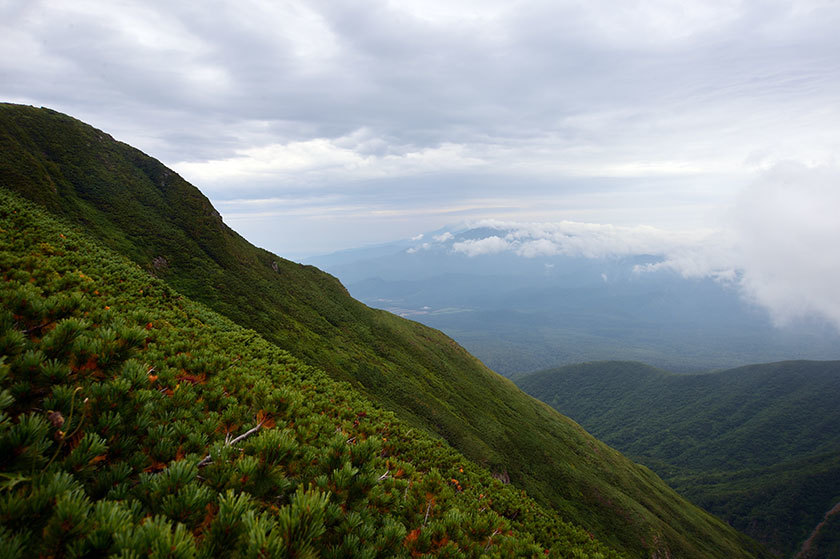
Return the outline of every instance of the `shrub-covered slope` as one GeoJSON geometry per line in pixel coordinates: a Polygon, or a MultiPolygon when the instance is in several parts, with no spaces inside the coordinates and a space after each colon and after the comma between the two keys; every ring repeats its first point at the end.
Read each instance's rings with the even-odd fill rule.
{"type": "Polygon", "coordinates": [[[584,432],[578,425],[529,397],[491,371],[442,333],[382,311],[373,310],[352,299],[336,279],[314,268],[290,262],[252,246],[225,225],[202,193],[157,161],[72,118],[44,109],[0,104],[0,183],[84,227],[100,241],[125,254],[183,293],[202,302],[336,378],[348,381],[408,423],[437,433],[472,460],[527,491],[538,500],[591,530],[599,539],[637,556],[669,552],[685,557],[746,556],[753,543],[679,497],[649,470],[635,465],[584,432]]]}
{"type": "MultiPolygon", "coordinates": [[[[675,375],[639,363],[625,362],[586,363],[525,375],[516,380],[521,388],[576,420],[601,439],[654,469],[683,494],[785,556],[791,556],[840,499],[840,362],[793,361],[743,367],[722,372],[694,375],[675,375]]],[[[833,519],[821,532],[820,541],[830,542],[833,519]]],[[[818,545],[813,545],[811,553],[818,553],[818,545]]],[[[840,531],[832,537],[840,540],[840,531]]]]}
{"type": "Polygon", "coordinates": [[[476,466],[439,440],[412,429],[359,396],[356,390],[299,361],[254,333],[183,297],[120,256],[93,243],[0,188],[0,548],[2,557],[276,557],[407,557],[428,554],[456,557],[496,556],[618,557],[617,553],[476,466]]]}

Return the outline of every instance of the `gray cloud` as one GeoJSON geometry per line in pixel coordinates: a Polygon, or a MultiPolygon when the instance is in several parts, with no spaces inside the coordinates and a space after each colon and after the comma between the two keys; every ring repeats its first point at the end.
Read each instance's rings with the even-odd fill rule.
{"type": "Polygon", "coordinates": [[[366,127],[390,144],[423,146],[488,139],[495,143],[557,135],[575,141],[586,140],[588,130],[576,130],[567,118],[619,112],[614,118],[629,124],[650,123],[650,112],[694,108],[723,100],[800,97],[803,85],[815,95],[828,97],[837,90],[833,49],[838,10],[830,7],[794,10],[795,5],[767,2],[744,4],[698,2],[681,4],[679,11],[657,3],[640,3],[619,11],[613,3],[466,3],[443,18],[426,4],[370,2],[365,7],[345,2],[217,3],[209,10],[204,4],[151,2],[121,5],[119,10],[101,2],[31,2],[27,10],[9,5],[4,15],[22,60],[16,69],[18,95],[46,95],[64,102],[101,105],[103,100],[154,115],[162,107],[220,127],[246,127],[250,121],[265,122],[275,140],[288,141],[341,137],[366,127]],[[54,92],[49,94],[45,82],[53,81],[54,92]]]}
{"type": "MultiPolygon", "coordinates": [[[[666,3],[462,1],[347,2],[322,0],[273,2],[124,2],[0,1],[0,98],[53,107],[91,123],[165,161],[210,195],[230,223],[258,244],[284,254],[304,254],[431,231],[451,222],[485,217],[518,222],[596,222],[631,228],[643,223],[667,230],[721,227],[724,208],[735,203],[738,192],[777,162],[791,160],[810,167],[832,163],[840,138],[840,35],[840,10],[834,3],[817,1],[697,1],[666,3]]],[[[528,251],[551,250],[546,244],[530,244],[528,251]]]]}

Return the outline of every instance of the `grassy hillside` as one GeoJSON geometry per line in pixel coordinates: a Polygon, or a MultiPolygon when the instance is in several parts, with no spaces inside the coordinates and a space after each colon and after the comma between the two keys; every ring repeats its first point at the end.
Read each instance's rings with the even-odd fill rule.
{"type": "Polygon", "coordinates": [[[43,557],[413,557],[428,554],[452,557],[620,557],[584,530],[567,523],[436,439],[413,429],[365,400],[356,390],[299,361],[254,333],[183,297],[124,258],[100,246],[0,188],[0,479],[0,557],[43,557]]]}
{"type": "MultiPolygon", "coordinates": [[[[785,556],[792,556],[840,497],[840,362],[795,361],[752,366],[702,375],[674,375],[639,363],[623,362],[588,363],[525,375],[516,379],[521,388],[576,420],[601,439],[652,468],[680,492],[785,556]]],[[[825,543],[840,536],[826,528],[820,536],[825,543]]]]}
{"type": "Polygon", "coordinates": [[[682,557],[750,556],[753,543],[679,497],[649,470],[635,465],[584,432],[578,425],[520,392],[510,381],[497,376],[442,333],[382,311],[373,310],[352,299],[336,279],[316,269],[292,263],[252,246],[225,225],[202,193],[157,161],[72,118],[44,109],[4,105],[0,107],[0,183],[75,223],[188,296],[202,302],[338,380],[345,380],[409,424],[438,434],[473,461],[506,479],[571,520],[586,526],[601,540],[636,557],[669,552],[682,557]]]}

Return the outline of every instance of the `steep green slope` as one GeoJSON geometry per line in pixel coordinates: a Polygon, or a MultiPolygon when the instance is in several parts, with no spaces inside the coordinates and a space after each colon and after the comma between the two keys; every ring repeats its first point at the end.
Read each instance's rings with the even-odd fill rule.
{"type": "Polygon", "coordinates": [[[183,297],[118,254],[104,248],[0,188],[0,557],[41,557],[411,557],[428,554],[452,557],[620,557],[617,553],[476,466],[436,438],[417,432],[360,397],[357,391],[304,364],[257,335],[183,297]]]}
{"type": "MultiPolygon", "coordinates": [[[[674,375],[639,363],[621,362],[588,363],[525,375],[516,380],[521,388],[576,420],[601,439],[654,469],[681,493],[785,556],[792,556],[840,496],[840,362],[795,361],[752,366],[702,375],[674,375]]],[[[822,531],[823,542],[831,539],[830,531],[822,531]]]]}
{"type": "Polygon", "coordinates": [[[373,310],[352,299],[336,279],[311,267],[295,264],[252,246],[223,224],[204,195],[157,161],[72,118],[46,110],[2,104],[0,112],[0,183],[83,226],[100,240],[135,260],[183,293],[202,302],[340,380],[346,380],[404,420],[437,433],[472,460],[527,491],[537,499],[592,530],[599,539],[637,556],[669,552],[683,557],[748,556],[753,543],[679,497],[646,468],[639,467],[586,434],[578,425],[517,390],[513,384],[493,373],[442,333],[381,311],[373,310]]]}

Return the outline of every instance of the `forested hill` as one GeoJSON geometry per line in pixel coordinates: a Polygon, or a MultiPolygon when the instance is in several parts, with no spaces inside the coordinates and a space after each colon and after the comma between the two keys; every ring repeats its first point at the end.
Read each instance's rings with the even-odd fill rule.
{"type": "MultiPolygon", "coordinates": [[[[518,386],[576,420],[596,436],[652,468],[681,493],[788,558],[794,554],[840,500],[840,370],[840,362],[791,361],[743,367],[714,373],[690,375],[673,374],[635,362],[596,362],[558,368],[517,377],[518,386]]],[[[807,557],[836,557],[840,552],[840,518],[830,518],[816,538],[807,557]]]]}
{"type": "Polygon", "coordinates": [[[314,268],[290,262],[251,245],[226,226],[211,204],[199,191],[161,163],[83,123],[51,110],[0,104],[0,183],[81,227],[99,241],[121,252],[180,292],[203,303],[339,380],[346,380],[379,405],[396,413],[403,422],[439,435],[479,465],[519,487],[569,521],[585,526],[600,540],[632,556],[668,555],[683,557],[746,557],[756,553],[755,543],[681,498],[647,469],[636,465],[587,434],[575,423],[519,391],[510,381],[497,376],[442,333],[382,311],[373,310],[352,299],[336,279],[314,268]]]}
{"type": "Polygon", "coordinates": [[[162,559],[228,558],[471,557],[584,557],[618,559],[621,555],[509,485],[504,485],[437,438],[414,429],[359,396],[357,391],[306,365],[249,330],[180,295],[133,263],[0,187],[0,449],[0,558],[13,559],[36,557],[152,557],[162,559]]]}

